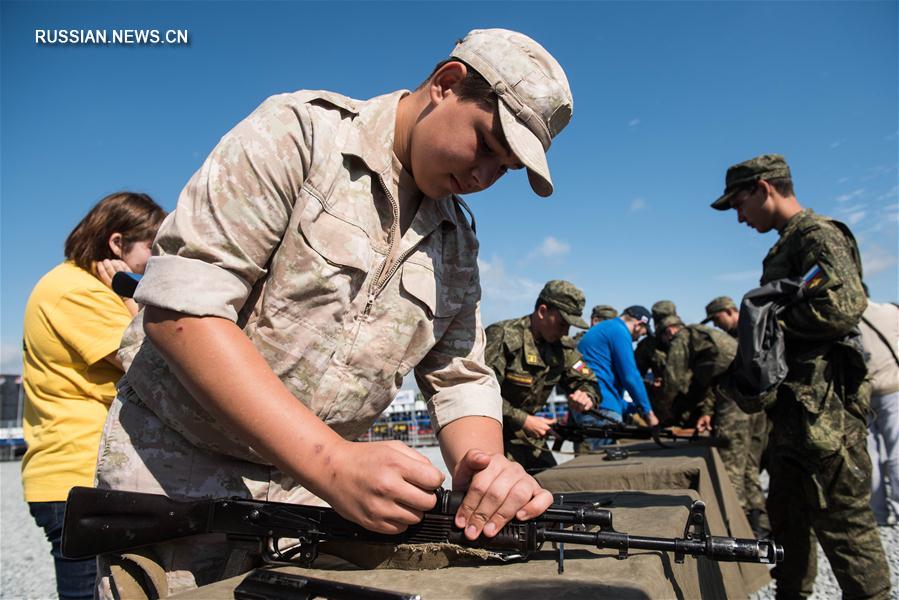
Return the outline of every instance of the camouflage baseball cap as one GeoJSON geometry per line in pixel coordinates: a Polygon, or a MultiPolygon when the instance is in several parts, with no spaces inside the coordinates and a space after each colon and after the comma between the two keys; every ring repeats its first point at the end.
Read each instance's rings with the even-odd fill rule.
{"type": "Polygon", "coordinates": [[[513,153],[527,167],[529,181],[533,190],[539,195],[545,197],[552,194],[553,186],[545,153],[549,149],[552,140],[569,122],[573,112],[573,100],[567,78],[561,66],[544,48],[526,35],[505,29],[479,29],[469,32],[456,46],[451,54],[477,71],[493,88],[499,99],[499,115],[504,135],[513,153]]]}
{"type": "Polygon", "coordinates": [[[658,327],[658,322],[664,317],[668,315],[676,315],[676,306],[671,300],[660,300],[652,305],[652,315],[653,321],[658,327]]]}
{"type": "Polygon", "coordinates": [[[706,305],[705,309],[707,317],[700,323],[705,324],[712,320],[714,314],[729,308],[737,308],[732,298],[728,296],[721,296],[714,299],[706,305]]]}
{"type": "Polygon", "coordinates": [[[719,210],[727,210],[731,208],[730,202],[734,194],[743,186],[755,181],[791,177],[790,170],[783,156],[776,154],[768,154],[758,156],[730,167],[726,174],[726,186],[723,194],[711,204],[712,208],[719,210]]]}
{"type": "Polygon", "coordinates": [[[683,327],[684,325],[683,321],[675,314],[670,314],[672,315],[667,315],[660,319],[656,324],[657,330],[660,332],[670,326],[675,325],[683,327]]]}
{"type": "Polygon", "coordinates": [[[605,320],[614,318],[618,316],[618,311],[613,307],[609,305],[597,305],[593,307],[591,314],[591,319],[597,318],[605,320]]]}
{"type": "Polygon", "coordinates": [[[588,329],[589,325],[581,316],[585,306],[585,297],[582,291],[570,282],[562,280],[550,280],[544,287],[540,293],[538,300],[557,308],[560,312],[564,320],[572,326],[582,329],[588,329]]]}

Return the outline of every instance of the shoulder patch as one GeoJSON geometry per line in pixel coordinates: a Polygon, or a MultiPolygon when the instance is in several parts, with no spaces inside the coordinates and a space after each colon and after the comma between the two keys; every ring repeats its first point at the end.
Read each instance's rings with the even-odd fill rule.
{"type": "Polygon", "coordinates": [[[583,375],[588,376],[592,375],[592,371],[590,369],[583,360],[579,360],[573,364],[571,368],[575,371],[583,375]]]}

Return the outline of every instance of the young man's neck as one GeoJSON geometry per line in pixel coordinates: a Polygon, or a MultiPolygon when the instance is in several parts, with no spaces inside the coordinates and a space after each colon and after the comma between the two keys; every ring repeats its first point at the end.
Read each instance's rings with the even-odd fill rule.
{"type": "Polygon", "coordinates": [[[428,104],[427,89],[421,88],[401,98],[398,105],[395,127],[393,150],[405,170],[412,174],[411,161],[411,136],[412,130],[419,117],[428,104]]]}
{"type": "Polygon", "coordinates": [[[780,233],[784,228],[791,218],[803,210],[803,208],[795,197],[791,195],[787,197],[777,196],[775,199],[777,206],[774,225],[776,230],[780,233]]]}

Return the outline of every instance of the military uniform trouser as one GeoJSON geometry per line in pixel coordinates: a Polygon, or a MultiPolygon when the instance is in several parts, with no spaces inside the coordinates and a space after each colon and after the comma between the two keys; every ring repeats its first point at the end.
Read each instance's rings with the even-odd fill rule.
{"type": "Polygon", "coordinates": [[[771,571],[776,581],[776,598],[781,599],[808,597],[812,593],[817,571],[816,535],[824,551],[846,599],[888,598],[890,591],[890,572],[869,504],[871,467],[864,439],[828,457],[804,463],[772,447],[769,461],[770,485],[768,507],[773,539],[784,546],[784,561],[771,571]]]}
{"type": "Polygon", "coordinates": [[[755,510],[765,513],[765,500],[759,477],[759,463],[762,451],[767,440],[767,418],[765,413],[746,414],[733,402],[718,401],[714,418],[714,430],[728,441],[728,447],[719,449],[720,456],[740,502],[745,512],[755,510]]]}

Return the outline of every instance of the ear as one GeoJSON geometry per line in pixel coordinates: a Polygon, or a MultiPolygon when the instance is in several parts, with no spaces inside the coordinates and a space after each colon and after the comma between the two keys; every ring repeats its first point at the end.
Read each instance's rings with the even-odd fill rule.
{"type": "Polygon", "coordinates": [[[432,103],[437,104],[453,92],[453,87],[467,77],[467,66],[462,63],[455,61],[450,61],[444,65],[433,74],[429,84],[429,96],[432,103]]]}
{"type": "Polygon", "coordinates": [[[117,258],[122,258],[123,252],[123,237],[121,233],[117,232],[111,234],[108,240],[108,245],[113,255],[117,258]]]}
{"type": "Polygon", "coordinates": [[[536,313],[538,317],[542,320],[545,319],[548,311],[549,310],[547,305],[545,304],[540,304],[537,308],[536,313]]]}

